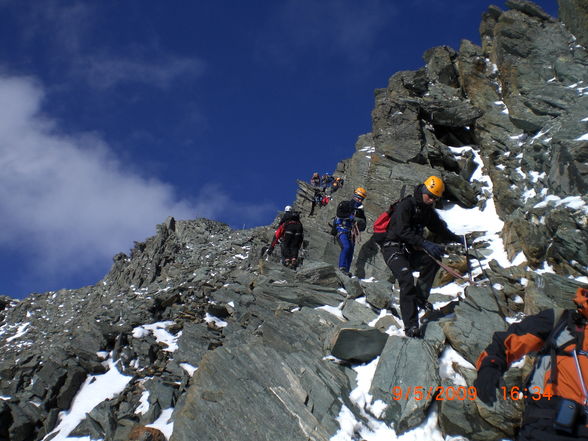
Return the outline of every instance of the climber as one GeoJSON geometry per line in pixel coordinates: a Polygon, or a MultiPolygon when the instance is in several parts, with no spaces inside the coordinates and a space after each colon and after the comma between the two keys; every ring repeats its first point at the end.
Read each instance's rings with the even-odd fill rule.
{"type": "Polygon", "coordinates": [[[511,392],[522,393],[525,398],[525,408],[518,440],[547,440],[551,441],[588,440],[587,392],[588,374],[588,288],[578,287],[573,300],[577,310],[546,309],[535,315],[528,316],[520,322],[512,324],[505,332],[494,332],[492,342],[481,354],[476,364],[478,374],[474,384],[479,399],[490,406],[497,400],[497,390],[502,376],[511,364],[529,353],[536,353],[537,357],[527,383],[519,387],[501,387],[498,399],[511,399],[511,392]]]}
{"type": "Polygon", "coordinates": [[[314,172],[310,180],[310,184],[314,187],[316,188],[320,188],[321,186],[321,177],[320,177],[318,172],[314,172]]]}
{"type": "Polygon", "coordinates": [[[282,256],[282,263],[283,265],[292,269],[296,269],[300,262],[298,254],[303,243],[304,235],[303,226],[299,219],[299,214],[295,213],[292,219],[283,224],[284,226],[284,232],[281,246],[282,256]]]}
{"type": "Polygon", "coordinates": [[[293,210],[291,206],[285,206],[284,213],[274,234],[274,238],[271,244],[267,250],[267,254],[271,255],[277,243],[281,243],[282,264],[295,270],[299,263],[298,258],[298,254],[303,241],[303,227],[300,221],[300,213],[293,210]]]}
{"type": "Polygon", "coordinates": [[[351,277],[350,269],[356,240],[360,232],[365,230],[366,226],[366,219],[362,204],[367,195],[366,189],[359,187],[354,190],[354,195],[352,199],[340,202],[337,208],[334,226],[336,229],[336,236],[341,249],[339,260],[339,268],[342,272],[351,277]]]}
{"type": "Polygon", "coordinates": [[[336,177],[331,184],[330,188],[328,189],[329,191],[330,196],[342,187],[344,182],[342,178],[340,177],[336,177]]]}
{"type": "Polygon", "coordinates": [[[314,211],[316,206],[322,207],[323,205],[323,200],[326,195],[322,192],[320,188],[315,188],[314,191],[313,198],[311,202],[311,209],[309,215],[309,216],[313,216],[314,215],[314,211]]]}
{"type": "Polygon", "coordinates": [[[429,294],[436,274],[439,268],[434,259],[440,260],[445,251],[443,246],[424,239],[423,235],[425,227],[448,242],[462,242],[461,238],[449,230],[446,224],[439,216],[434,208],[435,202],[442,196],[445,186],[442,180],[435,176],[431,176],[422,184],[415,186],[413,195],[405,198],[400,201],[392,214],[385,236],[380,245],[382,254],[386,263],[398,281],[400,288],[400,307],[406,335],[410,337],[421,337],[421,331],[419,327],[418,312],[419,308],[428,311],[432,311],[433,307],[428,301],[429,294]],[[415,286],[413,275],[414,270],[419,272],[419,277],[415,286]]]}
{"type": "Polygon", "coordinates": [[[276,244],[279,242],[283,234],[283,224],[288,221],[293,219],[293,211],[292,206],[288,205],[284,207],[284,212],[278,224],[277,230],[275,231],[273,240],[270,245],[265,252],[269,255],[272,255],[276,244]]]}
{"type": "Polygon", "coordinates": [[[325,192],[331,185],[334,180],[334,178],[332,175],[325,173],[321,178],[323,192],[325,192]]]}

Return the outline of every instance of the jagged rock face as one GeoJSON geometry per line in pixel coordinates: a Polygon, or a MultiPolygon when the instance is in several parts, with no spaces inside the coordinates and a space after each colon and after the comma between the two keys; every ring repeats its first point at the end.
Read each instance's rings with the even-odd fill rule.
{"type": "MultiPolygon", "coordinates": [[[[424,55],[424,68],[392,74],[387,87],[376,90],[372,132],[359,137],[354,155],[338,164],[335,173],[346,181],[328,204],[309,215],[314,190],[301,181],[294,206],[301,211],[305,234],[304,264],[295,272],[280,265],[275,259],[259,259],[273,232],[272,226],[236,231],[226,225],[204,219],[177,221],[170,218],[158,227],[156,235],[136,245],[129,255],[117,254],[111,271],[95,287],[33,295],[20,302],[0,297],[0,440],[21,441],[40,440],[57,428],[81,388],[117,367],[125,377],[116,395],[96,403],[70,434],[119,441],[139,436],[164,436],[146,427],[175,408],[172,440],[262,439],[327,440],[339,431],[341,414],[352,415],[359,427],[383,420],[401,433],[421,424],[433,399],[392,400],[390,388],[405,385],[448,388],[456,383],[439,371],[439,358],[451,351],[472,364],[495,331],[505,329],[510,319],[551,307],[572,307],[571,294],[579,284],[570,277],[588,276],[588,232],[585,206],[588,183],[588,62],[585,1],[559,0],[563,25],[529,1],[509,0],[507,12],[491,6],[481,19],[481,47],[464,40],[458,51],[444,46],[430,49],[424,55]],[[339,201],[350,198],[356,186],[368,188],[365,209],[369,226],[390,203],[434,173],[447,182],[447,203],[470,209],[494,204],[504,224],[501,236],[509,258],[524,254],[525,264],[504,268],[492,260],[483,271],[491,283],[467,288],[453,315],[428,324],[424,340],[406,340],[397,319],[385,311],[399,300],[394,281],[367,229],[357,242],[351,279],[336,270],[339,249],[327,226],[339,201]],[[353,363],[379,356],[369,391],[386,409],[352,398],[357,381],[353,363]],[[475,154],[482,158],[484,173],[491,178],[492,189],[478,178],[480,169],[475,154]],[[556,274],[538,274],[548,264],[556,274]]],[[[519,402],[503,402],[493,410],[474,400],[441,401],[438,422],[444,434],[487,440],[514,436],[521,410],[519,402]]],[[[462,364],[454,368],[466,385],[472,386],[476,371],[462,364]]],[[[516,385],[522,374],[515,368],[507,373],[507,385],[516,385]]],[[[481,241],[474,253],[483,257],[485,243],[481,241]]]]}

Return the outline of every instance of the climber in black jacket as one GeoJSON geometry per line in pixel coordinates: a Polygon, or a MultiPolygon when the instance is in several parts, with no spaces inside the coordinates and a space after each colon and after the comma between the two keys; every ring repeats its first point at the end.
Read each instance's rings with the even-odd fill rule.
{"type": "Polygon", "coordinates": [[[400,286],[400,307],[406,335],[412,337],[420,337],[421,332],[419,328],[418,315],[418,308],[430,311],[434,308],[427,300],[436,274],[439,268],[434,258],[440,260],[445,250],[441,245],[425,240],[423,235],[425,227],[448,242],[460,242],[461,238],[449,230],[446,224],[439,216],[434,208],[435,202],[442,196],[445,186],[442,180],[435,176],[431,176],[422,184],[415,187],[414,194],[401,200],[392,214],[385,239],[381,245],[381,251],[387,265],[392,271],[400,286]],[[413,275],[413,271],[419,271],[419,277],[415,286],[413,275]]]}
{"type": "Polygon", "coordinates": [[[295,270],[299,263],[298,254],[304,238],[304,233],[302,224],[300,221],[300,213],[293,210],[291,206],[286,206],[282,217],[279,223],[278,228],[274,234],[274,238],[271,244],[267,250],[267,254],[271,255],[278,242],[281,242],[282,260],[282,264],[295,270]]]}

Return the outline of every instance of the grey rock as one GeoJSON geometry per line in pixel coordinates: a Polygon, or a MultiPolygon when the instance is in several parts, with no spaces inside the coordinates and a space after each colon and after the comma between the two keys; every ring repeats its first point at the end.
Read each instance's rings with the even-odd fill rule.
{"type": "Polygon", "coordinates": [[[541,225],[525,219],[524,214],[518,216],[514,215],[510,220],[506,222],[502,232],[502,235],[509,258],[513,258],[521,251],[524,253],[531,267],[536,268],[540,267],[544,261],[549,242],[547,236],[547,229],[541,225]]]}
{"type": "Polygon", "coordinates": [[[581,284],[565,277],[554,274],[544,273],[546,274],[532,274],[528,284],[525,290],[525,305],[524,312],[529,315],[536,314],[545,309],[554,308],[561,308],[574,309],[575,307],[572,300],[577,289],[581,284]]]}
{"type": "Polygon", "coordinates": [[[324,262],[311,262],[304,265],[296,274],[297,279],[306,283],[328,287],[339,288],[341,285],[338,274],[334,266],[324,262]]]}
{"type": "Polygon", "coordinates": [[[422,110],[426,113],[431,123],[438,125],[452,127],[461,127],[470,125],[482,115],[482,111],[466,101],[456,101],[450,100],[444,101],[432,99],[423,99],[421,106],[422,110]]]}
{"type": "Polygon", "coordinates": [[[372,309],[369,305],[363,304],[352,299],[345,300],[345,302],[341,311],[346,320],[361,322],[367,324],[375,320],[379,316],[372,309]]]}
{"type": "MultiPolygon", "coordinates": [[[[466,380],[467,395],[465,400],[441,400],[439,410],[439,422],[444,433],[459,436],[465,436],[473,440],[498,440],[513,437],[521,416],[522,406],[520,401],[504,400],[499,397],[497,401],[492,407],[488,407],[478,399],[472,400],[471,388],[476,377],[476,371],[458,366],[457,370],[466,380]]],[[[505,377],[505,383],[509,389],[520,384],[520,375],[513,375],[509,372],[505,377]]],[[[443,387],[458,387],[444,380],[443,387]]]]}
{"type": "Polygon", "coordinates": [[[369,304],[379,309],[385,309],[389,307],[393,299],[397,299],[399,294],[394,292],[394,285],[385,281],[375,281],[373,282],[362,282],[362,286],[366,294],[366,299],[369,304]]]}
{"type": "Polygon", "coordinates": [[[473,287],[466,288],[466,298],[455,309],[455,318],[441,323],[448,340],[453,348],[463,356],[470,363],[474,364],[481,353],[491,341],[493,332],[506,330],[507,325],[500,313],[500,309],[493,290],[487,287],[473,287]]]}
{"type": "Polygon", "coordinates": [[[253,291],[254,296],[264,295],[300,306],[304,306],[311,307],[327,305],[332,306],[338,306],[344,299],[341,293],[332,288],[322,287],[314,285],[299,284],[290,286],[284,285],[273,285],[275,286],[265,285],[257,286],[253,291]]]}
{"type": "Polygon", "coordinates": [[[166,382],[159,378],[148,379],[144,384],[145,388],[149,391],[149,400],[150,404],[158,403],[161,409],[168,409],[174,407],[176,401],[177,387],[166,382]]]}
{"type": "Polygon", "coordinates": [[[14,403],[8,401],[7,406],[10,410],[3,415],[9,415],[9,425],[4,426],[4,430],[8,429],[8,439],[18,441],[27,441],[32,438],[35,430],[35,422],[29,418],[24,410],[14,403]]]}
{"type": "Polygon", "coordinates": [[[379,319],[374,325],[374,329],[375,328],[383,332],[387,331],[392,327],[401,330],[402,326],[397,318],[392,315],[385,315],[379,319]]]}
{"type": "Polygon", "coordinates": [[[562,273],[569,273],[579,275],[588,275],[588,242],[588,232],[586,228],[586,214],[579,212],[571,212],[567,210],[556,209],[550,211],[546,217],[546,224],[551,239],[549,247],[546,254],[547,261],[562,273]]]}
{"type": "Polygon", "coordinates": [[[345,291],[348,298],[355,299],[364,296],[364,292],[361,283],[357,277],[349,277],[345,275],[338,271],[337,273],[345,291]]]}
{"type": "Polygon", "coordinates": [[[577,37],[579,43],[588,48],[588,6],[581,0],[558,0],[559,8],[559,15],[562,21],[574,36],[577,37]]]}
{"type": "Polygon", "coordinates": [[[376,415],[389,424],[394,423],[395,430],[399,435],[419,425],[426,416],[426,411],[433,398],[432,394],[426,396],[430,386],[433,392],[440,383],[436,361],[439,355],[429,343],[420,339],[392,336],[388,339],[378,363],[369,393],[373,396],[374,400],[382,400],[387,406],[383,415],[376,415]],[[391,391],[398,389],[404,394],[410,394],[409,399],[394,400],[391,391]],[[416,387],[420,387],[424,395],[419,399],[409,392],[409,386],[413,392],[416,387]],[[413,356],[418,353],[418,357],[413,356]]]}
{"type": "Polygon", "coordinates": [[[195,367],[198,366],[202,358],[211,346],[215,346],[220,339],[203,323],[185,323],[183,328],[182,333],[177,342],[178,348],[174,354],[174,360],[178,363],[187,363],[195,367]]]}
{"type": "Polygon", "coordinates": [[[454,65],[454,61],[458,54],[454,50],[447,46],[439,46],[426,51],[423,56],[427,64],[426,69],[428,78],[433,82],[438,82],[454,88],[459,87],[458,76],[454,65]]]}
{"type": "Polygon", "coordinates": [[[58,409],[69,409],[70,406],[76,394],[86,378],[86,371],[78,367],[73,367],[68,371],[66,379],[57,396],[57,401],[56,402],[58,409]]]}
{"type": "Polygon", "coordinates": [[[340,327],[331,338],[329,345],[331,349],[330,351],[333,356],[339,359],[359,363],[368,362],[380,355],[389,336],[375,328],[364,325],[357,325],[347,324],[340,327]]]}
{"type": "MultiPolygon", "coordinates": [[[[198,432],[200,440],[242,439],[253,440],[274,440],[288,434],[288,440],[329,440],[330,434],[320,423],[322,416],[313,414],[313,408],[309,405],[309,396],[303,384],[306,375],[316,375],[304,368],[293,366],[271,348],[255,344],[230,350],[222,348],[207,355],[194,377],[183,407],[175,412],[173,441],[193,439],[193,433],[198,432]],[[218,368],[224,364],[223,375],[218,375],[218,368]],[[272,425],[268,427],[264,421],[272,421],[272,425]],[[214,424],[210,424],[212,415],[214,415],[214,424]],[[249,403],[245,407],[241,403],[249,403]]],[[[337,407],[337,396],[333,395],[331,399],[331,406],[337,407]]]]}
{"type": "Polygon", "coordinates": [[[551,16],[544,11],[541,7],[531,1],[525,0],[507,0],[504,4],[508,7],[522,12],[530,16],[539,18],[545,20],[553,20],[551,16]]]}
{"type": "Polygon", "coordinates": [[[107,400],[94,407],[87,416],[87,418],[92,424],[91,424],[94,429],[105,438],[112,438],[116,429],[116,422],[112,406],[114,405],[111,401],[107,400]]]}

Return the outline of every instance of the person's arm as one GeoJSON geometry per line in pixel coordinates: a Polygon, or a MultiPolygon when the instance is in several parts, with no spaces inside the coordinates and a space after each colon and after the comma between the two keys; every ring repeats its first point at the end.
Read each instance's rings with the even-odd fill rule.
{"type": "Polygon", "coordinates": [[[506,331],[494,333],[492,341],[479,357],[476,363],[478,375],[474,384],[476,388],[478,397],[486,404],[491,405],[496,399],[496,389],[502,376],[511,364],[529,353],[540,350],[554,326],[555,315],[554,310],[550,309],[528,317],[521,322],[510,325],[506,331]]]}
{"type": "Polygon", "coordinates": [[[355,221],[357,225],[359,231],[361,232],[365,231],[367,224],[367,222],[365,214],[363,209],[356,209],[355,214],[355,221]]]}
{"type": "Polygon", "coordinates": [[[427,226],[431,231],[441,236],[442,239],[447,242],[454,242],[463,243],[463,238],[452,232],[448,227],[445,221],[441,219],[435,209],[432,209],[431,218],[430,222],[427,226]]]}
{"type": "Polygon", "coordinates": [[[274,235],[274,238],[270,246],[270,248],[272,248],[273,249],[280,239],[284,233],[285,228],[285,224],[283,222],[278,229],[276,231],[274,235]]]}

